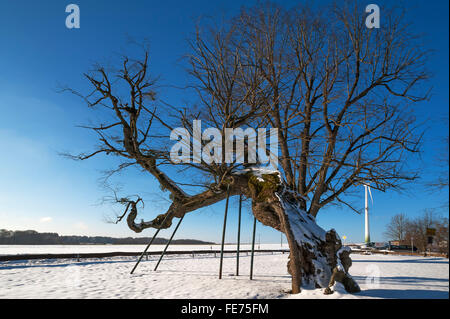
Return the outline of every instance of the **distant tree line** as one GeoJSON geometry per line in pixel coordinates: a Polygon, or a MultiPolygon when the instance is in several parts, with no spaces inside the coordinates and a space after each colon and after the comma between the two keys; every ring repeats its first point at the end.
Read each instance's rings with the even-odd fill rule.
{"type": "Polygon", "coordinates": [[[437,251],[441,253],[448,253],[449,227],[449,221],[447,217],[435,216],[433,215],[432,210],[425,210],[421,215],[415,218],[410,218],[403,213],[398,214],[392,217],[386,228],[385,235],[390,241],[398,241],[404,244],[410,245],[412,241],[414,245],[418,250],[423,252],[430,248],[433,251],[437,251]],[[432,244],[429,243],[429,236],[426,231],[430,228],[436,229],[432,244]]]}
{"type": "MultiPolygon", "coordinates": [[[[61,236],[57,233],[40,233],[33,230],[17,231],[13,231],[2,229],[0,229],[0,245],[69,245],[92,244],[146,244],[152,239],[148,237],[135,238],[131,237],[121,238],[117,238],[101,236],[61,236]]],[[[188,245],[201,244],[213,244],[215,243],[191,239],[175,239],[171,242],[174,244],[184,244],[188,245]]],[[[169,239],[161,238],[155,238],[153,244],[166,244],[169,239]]]]}

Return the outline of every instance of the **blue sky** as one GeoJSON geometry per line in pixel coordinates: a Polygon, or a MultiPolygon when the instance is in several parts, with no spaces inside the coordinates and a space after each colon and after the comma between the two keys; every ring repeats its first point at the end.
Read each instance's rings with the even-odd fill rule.
{"type": "MultiPolygon", "coordinates": [[[[198,18],[222,19],[237,13],[241,5],[252,5],[256,1],[103,1],[74,1],[81,9],[81,28],[69,30],[65,26],[67,1],[12,1],[0,0],[0,228],[17,230],[30,229],[70,234],[105,235],[121,237],[137,235],[130,231],[125,224],[115,225],[104,222],[105,216],[113,216],[112,206],[98,204],[106,192],[99,185],[98,180],[103,170],[113,167],[114,161],[101,156],[89,161],[75,162],[59,156],[59,152],[78,152],[91,150],[95,143],[95,138],[91,133],[75,126],[88,123],[94,116],[77,97],[56,92],[57,85],[66,85],[83,90],[87,86],[81,74],[90,69],[93,63],[113,61],[117,54],[134,51],[127,40],[131,37],[137,40],[149,39],[152,74],[160,76],[162,84],[184,85],[187,78],[181,58],[189,49],[186,40],[191,36],[198,18]]],[[[413,22],[412,31],[425,34],[424,46],[434,50],[429,66],[433,74],[433,94],[430,101],[415,105],[417,118],[425,122],[426,132],[421,163],[424,180],[431,178],[435,169],[435,159],[443,147],[441,140],[448,132],[448,124],[442,118],[448,114],[448,60],[448,1],[415,1],[404,2],[409,8],[407,15],[413,22]]],[[[406,193],[386,192],[373,192],[374,204],[371,208],[371,224],[372,240],[382,241],[384,227],[393,214],[404,212],[413,217],[421,213],[423,209],[440,207],[448,199],[448,190],[430,192],[423,188],[423,180],[409,184],[406,193]]],[[[187,215],[177,237],[220,241],[224,205],[221,203],[187,215]]],[[[318,223],[325,229],[334,228],[350,242],[362,242],[364,217],[344,208],[329,207],[318,214],[318,223]]],[[[162,211],[168,205],[151,194],[159,189],[151,178],[138,171],[130,171],[119,179],[128,194],[138,190],[147,200],[142,217],[147,219],[162,211]]],[[[237,198],[232,198],[229,219],[227,241],[235,241],[237,224],[237,198]]],[[[261,242],[280,242],[280,234],[259,224],[258,232],[261,236],[261,242]]],[[[163,87],[159,94],[172,103],[182,103],[184,97],[177,91],[163,87]]],[[[252,218],[247,207],[243,215],[243,241],[250,241],[252,218]]],[[[382,19],[384,1],[370,1],[380,6],[382,19]]],[[[437,209],[438,214],[448,215],[448,209],[437,209]]],[[[297,1],[279,1],[284,5],[292,5],[297,1]]],[[[146,230],[140,236],[150,236],[153,230],[146,230]]],[[[171,232],[166,230],[161,234],[167,238],[171,232]]],[[[361,208],[364,199],[361,188],[361,208]]]]}

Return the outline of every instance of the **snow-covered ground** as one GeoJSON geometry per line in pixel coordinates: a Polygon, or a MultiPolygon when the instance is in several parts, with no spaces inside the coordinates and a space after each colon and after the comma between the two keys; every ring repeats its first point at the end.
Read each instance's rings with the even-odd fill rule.
{"type": "Polygon", "coordinates": [[[218,280],[219,259],[212,254],[193,257],[189,255],[173,256],[166,256],[156,272],[153,271],[157,256],[142,261],[134,274],[130,276],[130,271],[136,261],[135,257],[130,258],[84,259],[80,262],[66,259],[0,262],[0,298],[184,298],[188,299],[195,298],[449,298],[449,266],[448,259],[410,256],[372,255],[352,255],[353,263],[350,272],[360,285],[363,291],[354,295],[346,294],[338,285],[336,293],[324,296],[321,289],[303,289],[302,294],[290,295],[286,293],[290,288],[291,279],[286,270],[287,254],[277,254],[260,253],[255,256],[254,280],[250,281],[248,277],[250,261],[250,256],[243,254],[240,259],[240,277],[235,277],[236,261],[235,256],[227,255],[224,259],[223,280],[218,280]]]}

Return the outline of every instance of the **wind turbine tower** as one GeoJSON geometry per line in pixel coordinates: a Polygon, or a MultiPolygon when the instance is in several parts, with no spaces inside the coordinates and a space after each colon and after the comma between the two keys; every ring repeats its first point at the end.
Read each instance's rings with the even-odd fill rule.
{"type": "Polygon", "coordinates": [[[369,222],[369,216],[368,197],[368,193],[369,193],[373,203],[372,193],[371,195],[371,193],[370,186],[366,185],[364,185],[365,189],[365,243],[368,244],[370,243],[370,239],[369,222]]]}

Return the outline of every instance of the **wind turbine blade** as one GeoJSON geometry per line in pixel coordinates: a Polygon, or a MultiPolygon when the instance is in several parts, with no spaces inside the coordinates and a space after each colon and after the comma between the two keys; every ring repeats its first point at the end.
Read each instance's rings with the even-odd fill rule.
{"type": "Polygon", "coordinates": [[[373,198],[371,193],[371,189],[370,186],[366,186],[368,187],[369,194],[371,199],[372,204],[373,206],[373,198]]]}

